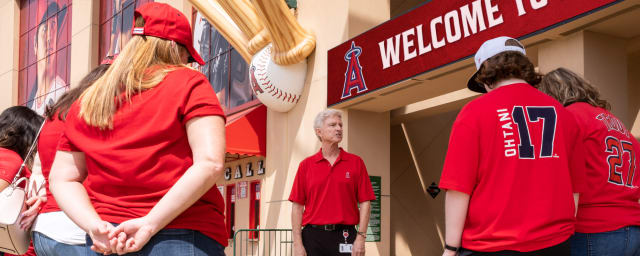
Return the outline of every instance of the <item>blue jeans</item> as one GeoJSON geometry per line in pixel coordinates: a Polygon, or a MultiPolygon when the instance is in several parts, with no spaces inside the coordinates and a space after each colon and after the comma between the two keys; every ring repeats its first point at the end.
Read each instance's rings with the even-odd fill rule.
{"type": "MultiPolygon", "coordinates": [[[[225,256],[224,247],[216,241],[197,231],[185,229],[163,229],[150,239],[150,240],[140,251],[132,253],[125,254],[131,256],[225,256]]],[[[102,256],[102,255],[91,250],[90,248],[93,243],[90,237],[87,234],[87,243],[85,250],[87,256],[93,255],[102,256]]]]}
{"type": "Polygon", "coordinates": [[[70,245],[58,242],[39,232],[33,232],[33,243],[35,251],[38,256],[83,256],[86,254],[85,249],[85,245],[70,245]]]}
{"type": "Polygon", "coordinates": [[[627,226],[613,231],[598,233],[577,233],[571,238],[572,256],[640,256],[640,226],[627,226]]]}

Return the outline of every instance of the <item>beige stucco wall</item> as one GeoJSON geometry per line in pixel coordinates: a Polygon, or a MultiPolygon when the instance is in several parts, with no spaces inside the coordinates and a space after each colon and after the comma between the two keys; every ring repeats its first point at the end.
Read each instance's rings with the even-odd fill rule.
{"type": "Polygon", "coordinates": [[[71,33],[71,46],[70,81],[71,87],[76,86],[79,81],[99,63],[98,56],[99,32],[99,16],[100,0],[84,0],[82,1],[73,1],[71,6],[72,10],[71,33]]]}
{"type": "Polygon", "coordinates": [[[630,128],[636,115],[630,111],[629,86],[628,82],[626,40],[594,32],[582,30],[562,39],[554,40],[539,46],[538,56],[540,72],[545,73],[559,67],[565,67],[583,76],[599,89],[603,98],[612,104],[612,112],[630,128]]]}
{"type": "Polygon", "coordinates": [[[347,133],[346,146],[348,151],[359,155],[364,161],[370,176],[381,176],[381,217],[380,221],[381,235],[380,242],[368,242],[366,245],[366,251],[372,255],[389,255],[390,249],[391,205],[389,196],[391,191],[390,182],[390,116],[389,112],[384,112],[380,113],[357,110],[349,110],[343,118],[347,121],[347,133]]]}
{"type": "Polygon", "coordinates": [[[630,128],[632,133],[636,138],[640,138],[640,50],[629,55],[628,62],[628,80],[629,92],[628,97],[629,103],[629,112],[633,118],[633,122],[630,128]]]}
{"type": "Polygon", "coordinates": [[[3,35],[4,39],[0,41],[0,55],[3,61],[0,61],[0,111],[17,104],[18,94],[18,83],[19,41],[19,28],[20,16],[19,1],[15,0],[5,0],[0,2],[0,16],[3,20],[0,24],[0,35],[3,35]]]}

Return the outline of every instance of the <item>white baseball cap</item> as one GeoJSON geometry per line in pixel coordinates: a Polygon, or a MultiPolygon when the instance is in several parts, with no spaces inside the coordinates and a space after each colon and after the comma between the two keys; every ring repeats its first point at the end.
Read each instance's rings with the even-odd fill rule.
{"type": "Polygon", "coordinates": [[[476,53],[474,59],[477,71],[472,75],[468,81],[467,87],[471,90],[476,92],[483,93],[487,92],[483,85],[476,82],[475,79],[482,64],[488,59],[500,53],[510,51],[514,51],[526,55],[525,49],[520,42],[515,39],[510,37],[503,36],[485,41],[480,47],[476,53]]]}

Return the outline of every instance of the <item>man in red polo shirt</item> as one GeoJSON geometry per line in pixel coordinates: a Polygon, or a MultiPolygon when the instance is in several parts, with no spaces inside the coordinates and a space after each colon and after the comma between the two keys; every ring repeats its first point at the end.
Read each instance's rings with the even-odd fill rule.
{"type": "Polygon", "coordinates": [[[374,194],[364,162],[360,157],[346,152],[338,146],[342,139],[342,126],[341,113],[336,110],[328,109],[318,114],[314,123],[316,134],[322,143],[322,147],[320,151],[302,161],[297,172],[289,199],[293,203],[292,218],[294,245],[294,255],[364,255],[364,245],[370,210],[370,201],[376,199],[374,194]],[[355,230],[356,223],[359,228],[355,230]]]}

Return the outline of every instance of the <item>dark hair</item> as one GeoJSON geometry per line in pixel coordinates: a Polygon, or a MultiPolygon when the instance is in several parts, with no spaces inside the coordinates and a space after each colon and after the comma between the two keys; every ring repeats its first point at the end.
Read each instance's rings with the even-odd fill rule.
{"type": "Polygon", "coordinates": [[[46,107],[45,113],[45,117],[50,120],[53,120],[54,115],[57,113],[60,120],[66,120],[66,117],[71,106],[82,94],[85,90],[89,87],[106,72],[110,65],[111,64],[101,64],[95,68],[89,73],[80,81],[78,86],[74,88],[67,92],[59,98],[55,104],[46,107]]]}
{"type": "Polygon", "coordinates": [[[34,141],[37,133],[44,119],[44,118],[31,109],[24,106],[13,106],[3,111],[0,115],[0,147],[14,151],[23,159],[28,163],[32,159],[25,159],[30,147],[34,141]]]}
{"type": "Polygon", "coordinates": [[[515,78],[524,80],[531,85],[535,86],[541,81],[541,75],[535,72],[535,68],[529,59],[524,55],[515,51],[507,51],[496,55],[486,60],[482,65],[478,71],[477,77],[475,79],[476,82],[490,86],[494,85],[497,82],[504,79],[515,78]]]}
{"type": "Polygon", "coordinates": [[[578,102],[584,102],[596,107],[599,107],[607,110],[611,110],[611,105],[606,100],[602,99],[598,89],[587,81],[577,74],[565,68],[559,68],[546,74],[542,80],[538,87],[539,90],[553,97],[565,106],[578,102]]]}

